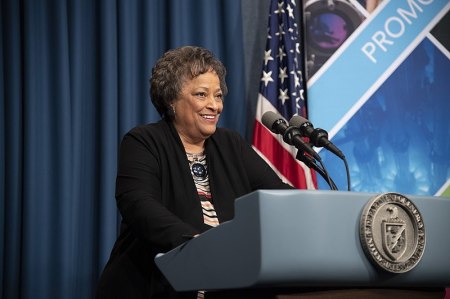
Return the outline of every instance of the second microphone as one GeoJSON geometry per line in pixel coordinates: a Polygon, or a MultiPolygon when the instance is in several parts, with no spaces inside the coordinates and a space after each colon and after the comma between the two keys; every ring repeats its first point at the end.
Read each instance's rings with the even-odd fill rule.
{"type": "Polygon", "coordinates": [[[268,111],[263,114],[261,121],[262,120],[263,125],[267,127],[270,131],[276,134],[280,134],[283,138],[283,141],[290,145],[294,146],[299,150],[307,153],[312,156],[317,160],[320,161],[321,157],[302,139],[302,135],[299,128],[292,126],[288,126],[287,121],[279,114],[272,111],[268,111]]]}

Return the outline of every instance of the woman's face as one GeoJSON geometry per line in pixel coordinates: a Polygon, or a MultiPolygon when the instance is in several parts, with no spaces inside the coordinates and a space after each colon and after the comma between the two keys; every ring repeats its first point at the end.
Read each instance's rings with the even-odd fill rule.
{"type": "Polygon", "coordinates": [[[215,72],[210,71],[196,77],[192,80],[188,80],[184,83],[180,94],[173,104],[175,112],[174,124],[183,142],[184,143],[197,144],[202,142],[215,132],[217,123],[220,115],[223,109],[222,92],[220,86],[220,82],[219,78],[215,72]]]}

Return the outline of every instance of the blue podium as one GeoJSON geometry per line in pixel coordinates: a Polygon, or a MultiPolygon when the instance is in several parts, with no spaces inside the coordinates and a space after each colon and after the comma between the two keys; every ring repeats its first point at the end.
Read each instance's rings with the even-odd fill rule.
{"type": "Polygon", "coordinates": [[[212,229],[168,252],[155,257],[156,264],[176,291],[203,290],[223,290],[268,287],[344,287],[398,288],[421,287],[441,287],[450,286],[450,198],[419,196],[407,196],[421,212],[426,233],[426,245],[421,259],[415,267],[406,273],[390,273],[382,270],[370,260],[361,246],[360,235],[360,224],[361,214],[368,201],[377,194],[336,191],[260,190],[239,198],[235,201],[235,218],[212,229]]]}

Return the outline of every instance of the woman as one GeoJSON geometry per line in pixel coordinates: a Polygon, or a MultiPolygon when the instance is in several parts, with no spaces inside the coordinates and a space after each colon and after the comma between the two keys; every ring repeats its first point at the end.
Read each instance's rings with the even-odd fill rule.
{"type": "Polygon", "coordinates": [[[211,52],[203,48],[187,46],[169,51],[158,60],[152,71],[151,84],[151,100],[162,117],[159,122],[134,128],[124,137],[120,148],[116,189],[117,205],[123,219],[119,236],[100,280],[96,298],[196,298],[197,292],[180,294],[174,291],[156,267],[153,260],[156,253],[165,252],[185,242],[187,236],[195,236],[224,221],[232,219],[234,214],[234,199],[257,189],[284,189],[289,188],[237,133],[216,126],[224,105],[223,97],[228,92],[225,80],[226,68],[211,52]]]}

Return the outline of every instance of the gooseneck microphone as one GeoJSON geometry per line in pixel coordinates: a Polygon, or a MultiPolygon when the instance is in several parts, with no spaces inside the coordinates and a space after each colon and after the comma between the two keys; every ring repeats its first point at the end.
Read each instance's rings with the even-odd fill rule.
{"type": "Polygon", "coordinates": [[[283,141],[290,145],[294,145],[299,151],[305,152],[312,156],[320,162],[321,158],[305,141],[303,141],[300,129],[296,127],[290,126],[287,125],[287,121],[279,114],[272,111],[268,111],[263,114],[261,121],[262,120],[263,125],[267,127],[271,131],[276,134],[282,135],[283,141]]]}
{"type": "Polygon", "coordinates": [[[298,128],[304,137],[309,137],[312,144],[317,147],[323,147],[327,149],[345,161],[345,156],[332,142],[328,140],[328,133],[324,130],[320,128],[314,128],[311,122],[305,118],[297,115],[293,116],[289,122],[289,125],[298,128]]]}
{"type": "MultiPolygon", "coordinates": [[[[340,158],[344,162],[346,171],[347,181],[347,188],[349,192],[351,189],[350,173],[347,161],[344,155],[332,142],[328,140],[328,133],[324,130],[320,128],[315,128],[307,119],[297,115],[293,116],[289,122],[289,125],[294,127],[299,128],[303,137],[309,137],[311,145],[318,147],[323,147],[327,149],[340,158]]],[[[327,182],[331,188],[337,190],[337,188],[333,181],[327,175],[327,182]]]]}
{"type": "MultiPolygon", "coordinates": [[[[298,150],[296,157],[296,159],[304,163],[308,167],[313,169],[319,173],[326,181],[332,190],[338,190],[337,186],[330,177],[326,169],[321,160],[321,158],[312,148],[309,144],[302,139],[302,135],[304,138],[307,132],[302,133],[301,130],[300,123],[294,119],[294,125],[288,125],[283,116],[272,111],[269,111],[264,113],[261,120],[264,126],[266,126],[272,133],[282,135],[283,141],[290,145],[294,145],[298,150]]],[[[309,130],[309,135],[317,136],[315,139],[322,144],[321,137],[326,136],[327,141],[327,134],[323,129],[318,130],[313,128],[312,125],[308,125],[302,130],[309,130]],[[324,131],[325,135],[322,135],[324,131]]],[[[302,120],[301,125],[305,122],[302,120]]],[[[348,171],[347,172],[347,176],[349,176],[348,171]]],[[[329,142],[324,144],[332,143],[328,141],[329,142]]],[[[306,122],[309,122],[305,119],[306,122]]]]}

